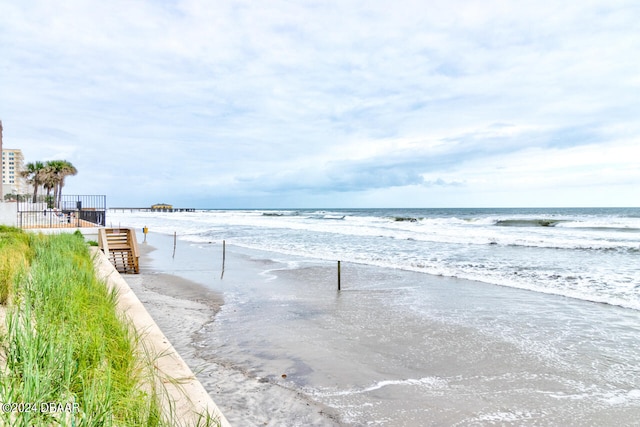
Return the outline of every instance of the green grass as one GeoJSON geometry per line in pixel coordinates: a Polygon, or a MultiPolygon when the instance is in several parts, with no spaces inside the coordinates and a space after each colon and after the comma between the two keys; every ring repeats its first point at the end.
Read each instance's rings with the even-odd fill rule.
{"type": "Polygon", "coordinates": [[[0,296],[7,305],[6,329],[0,338],[0,346],[5,359],[0,368],[0,402],[37,403],[55,402],[76,410],[69,412],[0,412],[0,424],[22,426],[60,425],[71,426],[161,426],[170,424],[163,420],[151,364],[137,353],[138,339],[126,319],[119,316],[116,307],[117,296],[95,277],[93,263],[86,244],[80,236],[68,234],[49,236],[28,234],[4,227],[0,229],[0,296]]]}
{"type": "Polygon", "coordinates": [[[20,229],[0,225],[0,304],[6,304],[13,291],[13,284],[18,276],[28,265],[32,256],[32,252],[29,245],[29,236],[20,229]]]}

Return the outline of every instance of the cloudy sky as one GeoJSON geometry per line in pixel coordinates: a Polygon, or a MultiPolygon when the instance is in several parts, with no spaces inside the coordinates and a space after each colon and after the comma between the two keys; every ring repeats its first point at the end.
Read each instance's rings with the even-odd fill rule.
{"type": "Polygon", "coordinates": [[[26,161],[68,159],[78,168],[78,175],[67,179],[67,194],[107,194],[108,206],[145,206],[161,201],[184,207],[237,208],[334,207],[640,206],[640,3],[635,0],[572,1],[344,0],[0,0],[0,119],[4,125],[4,147],[23,149],[26,161]]]}

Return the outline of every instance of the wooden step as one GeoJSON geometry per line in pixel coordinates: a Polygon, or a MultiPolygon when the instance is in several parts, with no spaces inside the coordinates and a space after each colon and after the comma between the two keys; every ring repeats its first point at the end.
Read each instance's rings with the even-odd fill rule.
{"type": "Polygon", "coordinates": [[[102,228],[98,230],[99,246],[107,256],[118,272],[123,273],[139,273],[139,254],[136,236],[134,228],[102,228]]]}

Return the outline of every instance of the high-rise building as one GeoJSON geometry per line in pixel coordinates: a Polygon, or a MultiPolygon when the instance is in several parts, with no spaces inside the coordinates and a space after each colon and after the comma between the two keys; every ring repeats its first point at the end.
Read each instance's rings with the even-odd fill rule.
{"type": "MultiPolygon", "coordinates": [[[[0,197],[0,202],[4,201],[3,180],[4,182],[4,166],[0,172],[0,197]]],[[[2,138],[3,130],[2,122],[0,119],[0,152],[3,152],[2,142],[2,138]]]]}
{"type": "Polygon", "coordinates": [[[4,201],[4,195],[8,194],[21,195],[29,193],[30,190],[25,178],[20,174],[24,169],[24,158],[21,149],[8,149],[6,148],[2,150],[2,198],[4,201]]]}
{"type": "Polygon", "coordinates": [[[2,166],[0,184],[0,200],[5,201],[4,196],[7,194],[21,195],[30,193],[29,185],[21,173],[24,169],[24,158],[21,149],[8,149],[3,146],[3,128],[1,120],[0,122],[0,151],[2,154],[2,166]]]}

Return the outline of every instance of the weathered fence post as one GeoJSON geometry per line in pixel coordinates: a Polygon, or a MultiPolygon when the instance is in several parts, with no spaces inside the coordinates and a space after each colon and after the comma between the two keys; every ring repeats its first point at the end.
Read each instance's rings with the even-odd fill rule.
{"type": "Polygon", "coordinates": [[[174,232],[174,236],[173,253],[172,258],[176,257],[175,256],[176,246],[176,241],[177,237],[175,236],[177,236],[175,230],[174,232]]]}
{"type": "Polygon", "coordinates": [[[338,287],[338,291],[342,290],[341,289],[341,262],[339,261],[337,261],[337,271],[338,287]]]}
{"type": "Polygon", "coordinates": [[[224,274],[225,267],[226,249],[226,242],[227,241],[223,240],[223,249],[222,266],[221,279],[223,278],[224,274]]]}

